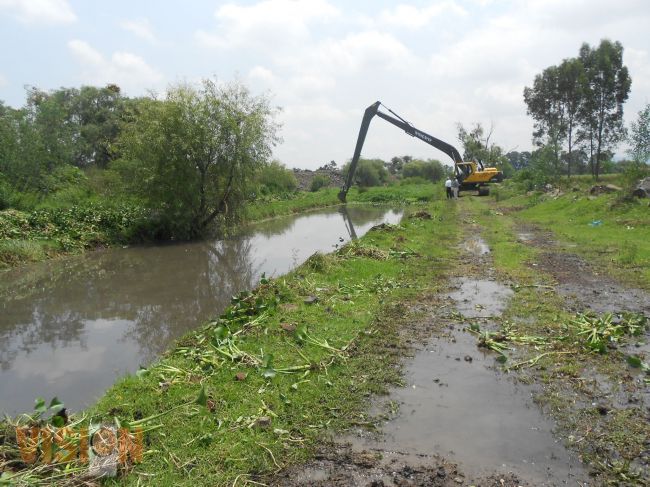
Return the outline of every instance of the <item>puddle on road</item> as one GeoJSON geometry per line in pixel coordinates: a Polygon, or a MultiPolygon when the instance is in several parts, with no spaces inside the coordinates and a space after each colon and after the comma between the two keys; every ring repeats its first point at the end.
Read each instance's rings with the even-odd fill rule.
{"type": "Polygon", "coordinates": [[[456,309],[465,317],[473,318],[497,316],[506,308],[508,300],[513,294],[512,289],[495,281],[489,280],[457,279],[454,284],[458,289],[447,296],[455,301],[456,309]]]}
{"type": "MultiPolygon", "coordinates": [[[[417,352],[405,371],[406,387],[392,389],[390,398],[399,404],[399,414],[383,426],[381,438],[348,438],[355,449],[381,450],[385,456],[407,456],[413,463],[439,455],[457,464],[468,478],[478,478],[494,472],[512,472],[528,485],[545,486],[575,485],[576,479],[586,477],[583,467],[552,434],[554,423],[544,417],[532,398],[533,387],[514,382],[510,377],[494,369],[496,354],[478,349],[476,338],[468,332],[450,327],[445,336],[432,339],[424,349],[417,352]]],[[[455,282],[457,290],[449,294],[459,312],[470,318],[484,318],[498,316],[504,310],[513,291],[497,281],[460,279],[455,282]]]]}
{"type": "Polygon", "coordinates": [[[473,255],[485,255],[490,253],[490,249],[486,242],[480,237],[476,237],[465,241],[463,245],[464,250],[473,255]]]}
{"type": "Polygon", "coordinates": [[[531,387],[513,383],[508,377],[493,370],[494,354],[484,353],[477,348],[475,337],[466,332],[453,330],[448,339],[434,339],[426,349],[418,352],[406,371],[407,387],[392,390],[391,397],[400,404],[400,414],[382,427],[384,434],[381,440],[357,439],[355,447],[396,451],[416,457],[424,455],[440,455],[459,464],[467,476],[480,476],[494,471],[514,473],[533,485],[575,485],[576,477],[585,477],[582,467],[552,435],[553,423],[544,418],[531,398],[531,387]]]}
{"type": "Polygon", "coordinates": [[[525,232],[519,232],[518,235],[518,240],[522,242],[530,242],[534,240],[534,235],[533,233],[525,232]]]}

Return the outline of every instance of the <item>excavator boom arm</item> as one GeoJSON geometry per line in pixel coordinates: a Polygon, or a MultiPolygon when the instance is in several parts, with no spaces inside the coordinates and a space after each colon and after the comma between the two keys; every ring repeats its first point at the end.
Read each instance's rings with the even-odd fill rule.
{"type": "Polygon", "coordinates": [[[354,180],[354,176],[371,120],[375,115],[402,129],[408,134],[421,140],[447,154],[453,160],[455,165],[462,162],[460,154],[455,147],[441,140],[414,127],[402,119],[394,117],[378,110],[382,102],[377,101],[365,110],[360,129],[353,157],[350,164],[345,184],[339,193],[339,199],[344,202],[348,191],[352,185],[354,180]]]}

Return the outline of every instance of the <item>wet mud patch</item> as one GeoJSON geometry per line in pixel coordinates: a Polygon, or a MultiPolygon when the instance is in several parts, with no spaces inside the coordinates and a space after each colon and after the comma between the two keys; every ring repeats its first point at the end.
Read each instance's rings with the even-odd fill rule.
{"type": "Polygon", "coordinates": [[[278,487],[283,486],[309,486],[320,487],[335,486],[339,487],[350,486],[385,487],[393,486],[406,487],[406,486],[457,487],[461,485],[478,485],[486,487],[522,487],[531,485],[523,482],[513,474],[499,475],[494,474],[471,480],[455,465],[437,456],[424,455],[416,458],[397,452],[382,452],[367,450],[357,451],[350,443],[329,445],[316,455],[316,459],[308,465],[296,467],[285,471],[273,480],[270,485],[278,487]]]}
{"type": "Polygon", "coordinates": [[[490,249],[487,243],[482,238],[478,237],[473,237],[466,240],[463,245],[464,250],[473,255],[485,255],[490,253],[490,249]]]}
{"type": "Polygon", "coordinates": [[[456,289],[447,295],[453,300],[455,308],[465,317],[472,318],[486,318],[500,315],[506,309],[509,299],[513,294],[512,289],[496,281],[487,279],[482,280],[463,278],[454,279],[452,286],[456,289]]]}
{"type": "Polygon", "coordinates": [[[399,406],[399,414],[383,426],[383,435],[379,438],[349,438],[356,448],[385,452],[398,451],[413,458],[428,457],[442,457],[458,464],[468,479],[484,478],[493,472],[508,473],[533,485],[575,485],[576,478],[585,477],[582,467],[552,435],[553,422],[545,418],[533,402],[533,389],[495,370],[495,354],[478,349],[475,337],[466,331],[453,326],[447,330],[447,337],[434,339],[423,349],[419,351],[408,365],[405,376],[406,387],[391,390],[391,397],[399,406]]]}
{"type": "Polygon", "coordinates": [[[650,315],[650,294],[643,290],[624,286],[607,275],[605,271],[590,263],[575,254],[562,251],[557,243],[549,232],[545,232],[534,226],[526,225],[519,228],[519,241],[544,250],[531,266],[548,274],[557,282],[555,290],[567,300],[568,309],[573,312],[589,310],[599,313],[627,311],[650,315]]]}

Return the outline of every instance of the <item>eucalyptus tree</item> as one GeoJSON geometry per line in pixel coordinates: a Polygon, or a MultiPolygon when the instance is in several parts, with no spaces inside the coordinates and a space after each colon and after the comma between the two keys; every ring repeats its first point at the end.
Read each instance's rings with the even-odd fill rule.
{"type": "Polygon", "coordinates": [[[560,89],[561,83],[560,67],[550,66],[540,74],[536,75],[532,87],[524,87],[524,100],[527,106],[527,113],[535,120],[533,138],[537,145],[549,147],[553,153],[554,169],[555,173],[559,175],[560,155],[562,141],[565,131],[565,107],[560,89]]]}
{"type": "Polygon", "coordinates": [[[582,85],[583,99],[579,112],[581,138],[588,142],[592,172],[595,178],[599,177],[602,156],[607,150],[612,149],[624,138],[626,133],[623,121],[623,105],[629,96],[631,81],[627,67],[623,65],[623,47],[621,43],[604,39],[596,49],[585,43],[580,47],[579,58],[584,67],[584,76],[582,85]]]}
{"type": "Polygon", "coordinates": [[[561,132],[567,143],[567,176],[570,177],[573,160],[573,151],[575,143],[575,137],[579,122],[580,108],[584,98],[584,93],[583,88],[585,81],[585,74],[584,67],[580,59],[566,59],[558,66],[558,80],[557,91],[558,101],[562,108],[563,117],[562,122],[561,132]]]}
{"type": "Polygon", "coordinates": [[[637,163],[648,163],[650,160],[650,103],[648,103],[638,114],[637,120],[632,122],[629,135],[630,151],[630,155],[637,163]]]}

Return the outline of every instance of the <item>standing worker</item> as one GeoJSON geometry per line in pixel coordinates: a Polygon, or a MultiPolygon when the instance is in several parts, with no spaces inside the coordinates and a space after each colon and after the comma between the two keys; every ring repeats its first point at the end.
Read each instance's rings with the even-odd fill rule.
{"type": "Polygon", "coordinates": [[[458,198],[459,188],[459,183],[457,178],[453,178],[452,182],[451,180],[452,197],[454,198],[458,198]]]}
{"type": "Polygon", "coordinates": [[[446,197],[447,199],[451,199],[453,197],[452,192],[452,183],[450,178],[449,176],[445,182],[446,193],[446,197]]]}

